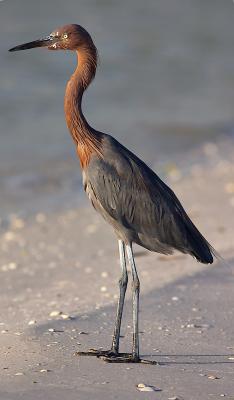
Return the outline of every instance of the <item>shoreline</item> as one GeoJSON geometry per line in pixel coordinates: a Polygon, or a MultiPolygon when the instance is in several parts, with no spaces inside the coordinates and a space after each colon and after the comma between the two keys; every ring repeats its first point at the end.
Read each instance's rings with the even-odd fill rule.
{"type": "MultiPolygon", "coordinates": [[[[87,199],[83,192],[81,172],[79,162],[76,156],[69,157],[65,154],[61,162],[61,156],[47,161],[40,165],[36,166],[34,170],[30,170],[17,171],[15,168],[9,172],[2,171],[0,176],[1,194],[1,209],[0,218],[6,226],[10,214],[17,215],[20,217],[27,218],[36,213],[44,212],[48,213],[53,212],[62,212],[67,209],[85,207],[87,199]]],[[[210,168],[215,168],[217,164],[224,162],[232,162],[234,142],[232,134],[221,134],[213,140],[205,142],[195,146],[186,152],[182,151],[171,154],[157,155],[150,162],[143,158],[143,159],[169,186],[187,176],[192,176],[203,169],[210,168]]]]}

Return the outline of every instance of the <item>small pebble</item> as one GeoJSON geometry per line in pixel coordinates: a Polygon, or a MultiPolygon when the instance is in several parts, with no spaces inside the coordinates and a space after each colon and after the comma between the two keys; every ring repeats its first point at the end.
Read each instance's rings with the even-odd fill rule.
{"type": "Polygon", "coordinates": [[[142,392],[151,392],[160,391],[162,390],[151,385],[147,385],[143,383],[139,383],[137,386],[137,389],[142,392]]]}
{"type": "Polygon", "coordinates": [[[3,272],[6,272],[11,270],[12,271],[17,269],[17,264],[14,262],[9,262],[11,263],[2,266],[1,269],[3,272]]]}
{"type": "Polygon", "coordinates": [[[210,375],[209,374],[208,379],[214,380],[221,379],[221,378],[214,375],[210,375]]]}
{"type": "Polygon", "coordinates": [[[54,311],[50,312],[49,316],[51,317],[55,317],[63,314],[63,312],[59,311],[54,311]]]}
{"type": "Polygon", "coordinates": [[[46,373],[51,371],[47,369],[46,369],[41,369],[40,372],[42,373],[46,373]]]}
{"type": "Polygon", "coordinates": [[[17,268],[17,264],[14,262],[12,262],[8,264],[9,271],[10,270],[15,270],[17,268]]]}
{"type": "Polygon", "coordinates": [[[21,376],[25,374],[21,372],[20,372],[18,372],[13,375],[17,376],[21,376]]]}
{"type": "Polygon", "coordinates": [[[211,325],[209,324],[204,324],[206,323],[202,324],[194,324],[194,327],[197,328],[201,328],[206,329],[211,328],[211,325]]]}
{"type": "Polygon", "coordinates": [[[61,314],[61,318],[65,320],[68,319],[72,319],[72,317],[70,315],[66,314],[61,314]]]}
{"type": "Polygon", "coordinates": [[[181,398],[177,396],[173,396],[173,397],[168,398],[168,400],[183,400],[181,398]]]}
{"type": "Polygon", "coordinates": [[[142,392],[154,392],[154,389],[148,386],[143,387],[139,387],[138,385],[138,390],[142,392]]]}
{"type": "Polygon", "coordinates": [[[106,292],[107,290],[108,289],[104,286],[103,285],[100,289],[101,292],[106,292]]]}
{"type": "Polygon", "coordinates": [[[30,320],[28,323],[28,325],[33,325],[37,323],[37,321],[35,320],[30,320]]]}

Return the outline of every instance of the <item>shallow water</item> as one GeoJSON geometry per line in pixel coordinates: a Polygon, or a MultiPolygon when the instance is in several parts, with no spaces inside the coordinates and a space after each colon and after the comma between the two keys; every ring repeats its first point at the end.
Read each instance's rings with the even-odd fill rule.
{"type": "Polygon", "coordinates": [[[84,99],[84,112],[90,123],[98,129],[112,134],[153,165],[157,160],[174,159],[178,153],[183,154],[206,140],[212,140],[233,124],[234,74],[233,28],[234,6],[232,0],[145,0],[107,1],[103,0],[63,1],[42,0],[38,3],[27,0],[14,1],[6,0],[0,2],[0,74],[1,78],[0,103],[0,163],[1,213],[41,208],[50,202],[68,203],[73,189],[79,199],[80,174],[74,148],[66,127],[63,114],[63,95],[66,82],[75,65],[75,55],[60,52],[52,53],[41,49],[18,53],[8,53],[7,49],[17,44],[35,39],[53,30],[56,26],[71,22],[82,24],[90,31],[99,50],[101,62],[96,79],[84,99]]]}

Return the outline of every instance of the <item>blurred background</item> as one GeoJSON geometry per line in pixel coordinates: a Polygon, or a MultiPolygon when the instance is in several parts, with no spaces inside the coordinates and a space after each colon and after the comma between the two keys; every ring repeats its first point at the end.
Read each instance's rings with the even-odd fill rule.
{"type": "Polygon", "coordinates": [[[39,38],[58,26],[70,23],[80,23],[90,32],[99,51],[100,63],[96,79],[84,97],[84,113],[91,125],[97,129],[111,134],[135,152],[153,167],[162,170],[161,164],[185,160],[190,163],[190,154],[204,143],[217,141],[223,134],[231,136],[233,131],[234,81],[234,38],[233,34],[234,4],[232,0],[107,0],[42,0],[38,2],[27,0],[2,0],[0,4],[0,78],[0,168],[1,218],[8,213],[26,214],[35,210],[77,205],[83,201],[79,165],[74,146],[66,127],[63,112],[63,99],[66,82],[75,67],[76,59],[73,53],[51,52],[41,49],[9,54],[9,47],[39,38]]]}

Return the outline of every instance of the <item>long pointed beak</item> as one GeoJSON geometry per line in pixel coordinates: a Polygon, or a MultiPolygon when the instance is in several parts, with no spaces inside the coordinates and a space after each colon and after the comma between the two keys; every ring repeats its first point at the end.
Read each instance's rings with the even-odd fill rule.
{"type": "Polygon", "coordinates": [[[23,44],[17,46],[10,49],[9,48],[9,52],[24,50],[41,47],[46,47],[52,45],[54,41],[54,37],[52,36],[47,36],[47,37],[37,40],[23,44]]]}

